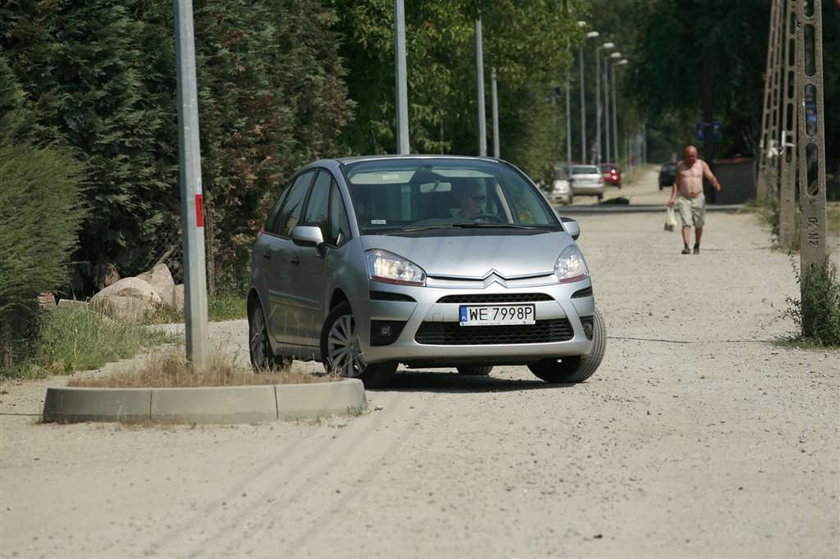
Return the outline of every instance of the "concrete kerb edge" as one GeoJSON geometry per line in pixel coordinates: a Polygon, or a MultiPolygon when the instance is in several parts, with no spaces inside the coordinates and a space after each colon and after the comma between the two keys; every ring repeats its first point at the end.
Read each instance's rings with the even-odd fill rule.
{"type": "Polygon", "coordinates": [[[44,422],[72,423],[81,422],[99,422],[185,424],[209,423],[218,424],[251,423],[314,417],[346,413],[358,413],[368,408],[363,383],[357,379],[342,379],[338,381],[301,384],[218,387],[154,388],[96,388],[66,387],[48,388],[42,416],[44,422]]]}

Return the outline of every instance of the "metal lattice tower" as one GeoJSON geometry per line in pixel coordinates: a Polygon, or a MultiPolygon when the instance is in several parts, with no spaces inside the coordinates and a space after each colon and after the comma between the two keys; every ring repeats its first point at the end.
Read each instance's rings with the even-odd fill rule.
{"type": "Polygon", "coordinates": [[[797,26],[796,13],[796,5],[799,0],[787,0],[783,21],[784,30],[783,67],[782,108],[780,128],[781,132],[780,144],[781,160],[779,203],[779,243],[782,248],[793,249],[795,230],[796,196],[796,111],[798,91],[796,80],[796,30],[797,26]]]}
{"type": "Polygon", "coordinates": [[[779,38],[780,24],[780,11],[784,0],[772,0],[765,72],[764,95],[764,102],[762,120],[762,133],[759,146],[759,162],[757,184],[757,200],[762,201],[767,200],[771,194],[777,192],[778,164],[775,140],[778,136],[778,63],[780,42],[779,38]]]}

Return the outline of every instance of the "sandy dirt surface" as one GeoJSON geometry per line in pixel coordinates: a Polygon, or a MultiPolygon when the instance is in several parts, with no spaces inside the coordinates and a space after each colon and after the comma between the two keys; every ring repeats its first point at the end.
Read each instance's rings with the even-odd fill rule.
{"type": "MultiPolygon", "coordinates": [[[[790,349],[773,342],[796,331],[792,320],[779,317],[798,289],[788,256],[770,250],[769,233],[750,215],[710,213],[702,254],[683,256],[678,234],[663,231],[661,214],[577,215],[583,231],[580,242],[592,270],[596,296],[609,330],[607,353],[601,368],[588,382],[574,386],[550,386],[536,380],[525,367],[497,367],[489,378],[461,377],[452,372],[404,371],[390,388],[368,392],[370,411],[359,416],[240,426],[127,427],[110,424],[39,425],[45,387],[66,379],[3,385],[0,396],[0,557],[545,557],[838,557],[840,546],[840,351],[790,349]]],[[[245,353],[246,324],[239,321],[213,325],[213,334],[225,351],[245,353]]],[[[664,200],[651,168],[621,191],[632,200],[664,200]]]]}

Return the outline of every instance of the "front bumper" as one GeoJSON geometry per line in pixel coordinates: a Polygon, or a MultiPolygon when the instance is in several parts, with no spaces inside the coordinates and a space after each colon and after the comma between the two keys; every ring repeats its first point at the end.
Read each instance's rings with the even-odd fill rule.
{"type": "Polygon", "coordinates": [[[363,301],[351,302],[353,308],[368,311],[355,313],[359,321],[361,348],[368,363],[395,361],[417,366],[449,366],[461,363],[496,364],[527,364],[543,358],[582,355],[590,352],[592,341],[585,336],[582,320],[593,316],[595,307],[590,278],[567,284],[557,284],[551,275],[538,278],[502,281],[448,280],[429,278],[426,287],[410,287],[370,282],[371,296],[363,301]],[[462,304],[486,304],[512,304],[525,303],[534,304],[537,324],[533,326],[459,326],[459,309],[462,304]],[[371,321],[401,324],[402,328],[397,338],[386,345],[371,345],[371,321]]]}

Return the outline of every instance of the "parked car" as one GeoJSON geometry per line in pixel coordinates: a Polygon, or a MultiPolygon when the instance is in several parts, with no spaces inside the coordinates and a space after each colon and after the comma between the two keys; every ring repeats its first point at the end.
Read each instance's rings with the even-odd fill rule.
{"type": "Polygon", "coordinates": [[[676,177],[676,162],[667,162],[661,165],[659,176],[659,191],[666,187],[670,188],[674,184],[676,177]]]}
{"type": "Polygon", "coordinates": [[[251,283],[247,297],[250,359],[256,369],[287,365],[292,359],[319,360],[330,373],[362,379],[368,387],[388,383],[400,362],[411,368],[456,367],[461,374],[487,375],[495,365],[527,365],[536,376],[550,383],[583,381],[594,373],[604,356],[606,337],[604,321],[595,304],[589,270],[576,241],[581,231],[576,221],[558,216],[530,178],[512,165],[495,159],[445,156],[372,156],[315,161],[298,171],[274,203],[253,248],[251,283]]]}
{"type": "Polygon", "coordinates": [[[569,178],[569,166],[561,165],[556,168],[555,176],[549,196],[549,200],[553,203],[558,203],[566,205],[572,204],[573,200],[573,195],[569,178]]]}
{"type": "Polygon", "coordinates": [[[590,195],[597,196],[599,201],[603,198],[604,192],[604,181],[601,173],[598,167],[594,165],[574,165],[571,169],[571,181],[572,191],[574,195],[590,195]]]}
{"type": "Polygon", "coordinates": [[[604,163],[599,166],[605,183],[616,186],[620,189],[622,186],[622,180],[620,168],[616,164],[610,163],[604,163]]]}

